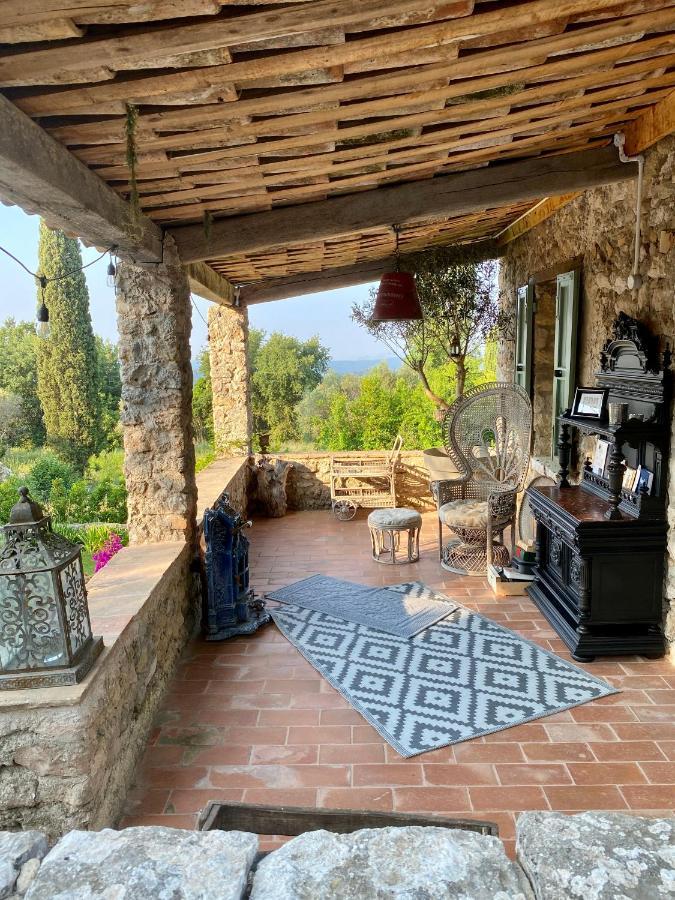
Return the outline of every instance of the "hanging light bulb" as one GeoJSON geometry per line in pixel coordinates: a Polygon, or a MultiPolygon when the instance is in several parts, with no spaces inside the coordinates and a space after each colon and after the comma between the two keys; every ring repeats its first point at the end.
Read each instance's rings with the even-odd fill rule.
{"type": "Polygon", "coordinates": [[[111,251],[109,262],[107,268],[107,273],[106,282],[107,286],[111,288],[115,288],[116,284],[116,278],[117,272],[112,252],[111,251]]]}
{"type": "Polygon", "coordinates": [[[44,293],[47,283],[47,278],[43,274],[40,278],[41,293],[40,304],[37,311],[36,332],[38,337],[45,340],[49,338],[51,334],[51,330],[49,318],[49,312],[45,302],[44,293]]]}
{"type": "Polygon", "coordinates": [[[396,271],[384,274],[381,279],[376,298],[372,318],[374,322],[389,321],[421,320],[423,315],[417,294],[414,277],[410,272],[400,272],[399,238],[400,226],[394,226],[396,241],[395,253],[396,263],[396,271]]]}

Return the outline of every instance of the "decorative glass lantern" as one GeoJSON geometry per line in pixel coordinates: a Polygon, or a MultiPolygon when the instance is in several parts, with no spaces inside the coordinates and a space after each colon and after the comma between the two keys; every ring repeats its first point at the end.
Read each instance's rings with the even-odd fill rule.
{"type": "Polygon", "coordinates": [[[26,487],[19,489],[20,501],[12,508],[9,524],[3,527],[4,542],[0,549],[0,690],[73,685],[83,679],[102,650],[102,638],[92,637],[80,547],[52,531],[50,518],[45,516],[40,506],[31,499],[26,487]]]}

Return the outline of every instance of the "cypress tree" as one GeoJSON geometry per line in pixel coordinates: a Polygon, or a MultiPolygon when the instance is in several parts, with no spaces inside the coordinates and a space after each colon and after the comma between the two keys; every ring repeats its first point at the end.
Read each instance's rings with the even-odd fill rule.
{"type": "Polygon", "coordinates": [[[51,230],[41,220],[39,246],[39,273],[50,278],[76,272],[71,276],[47,285],[44,295],[49,314],[51,337],[38,343],[38,394],[43,411],[48,443],[81,470],[85,467],[88,457],[96,448],[98,436],[98,381],[96,349],[90,314],[88,291],[84,274],[81,270],[82,259],[78,240],[67,237],[61,230],[51,230]]]}

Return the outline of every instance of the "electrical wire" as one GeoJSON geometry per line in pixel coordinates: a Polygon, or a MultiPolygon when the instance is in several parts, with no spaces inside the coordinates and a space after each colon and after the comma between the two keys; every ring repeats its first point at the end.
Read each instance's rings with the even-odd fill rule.
{"type": "Polygon", "coordinates": [[[203,322],[207,327],[208,329],[208,324],[206,320],[196,304],[191,294],[190,297],[193,306],[196,311],[203,322]]]}
{"type": "Polygon", "coordinates": [[[76,269],[58,276],[48,277],[33,272],[14,255],[4,247],[0,246],[0,250],[14,261],[38,282],[44,288],[47,284],[65,279],[71,277],[98,262],[107,255],[114,252],[117,248],[117,245],[112,245],[109,249],[105,250],[100,256],[76,269]]]}

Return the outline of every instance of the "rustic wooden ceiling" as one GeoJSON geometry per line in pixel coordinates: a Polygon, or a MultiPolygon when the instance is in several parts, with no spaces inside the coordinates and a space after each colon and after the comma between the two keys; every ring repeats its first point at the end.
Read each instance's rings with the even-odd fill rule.
{"type": "MultiPolygon", "coordinates": [[[[130,190],[125,138],[128,102],[137,106],[138,183],[143,211],[161,225],[179,225],[315,201],[376,188],[509,161],[596,147],[675,89],[675,0],[321,0],[300,2],[188,0],[0,0],[0,90],[123,196],[130,190]]],[[[317,241],[267,252],[218,258],[210,264],[234,282],[246,282],[391,256],[394,232],[381,228],[332,241],[317,241]]],[[[523,204],[404,228],[400,239],[404,252],[432,244],[492,238],[525,210],[523,204]]]]}

